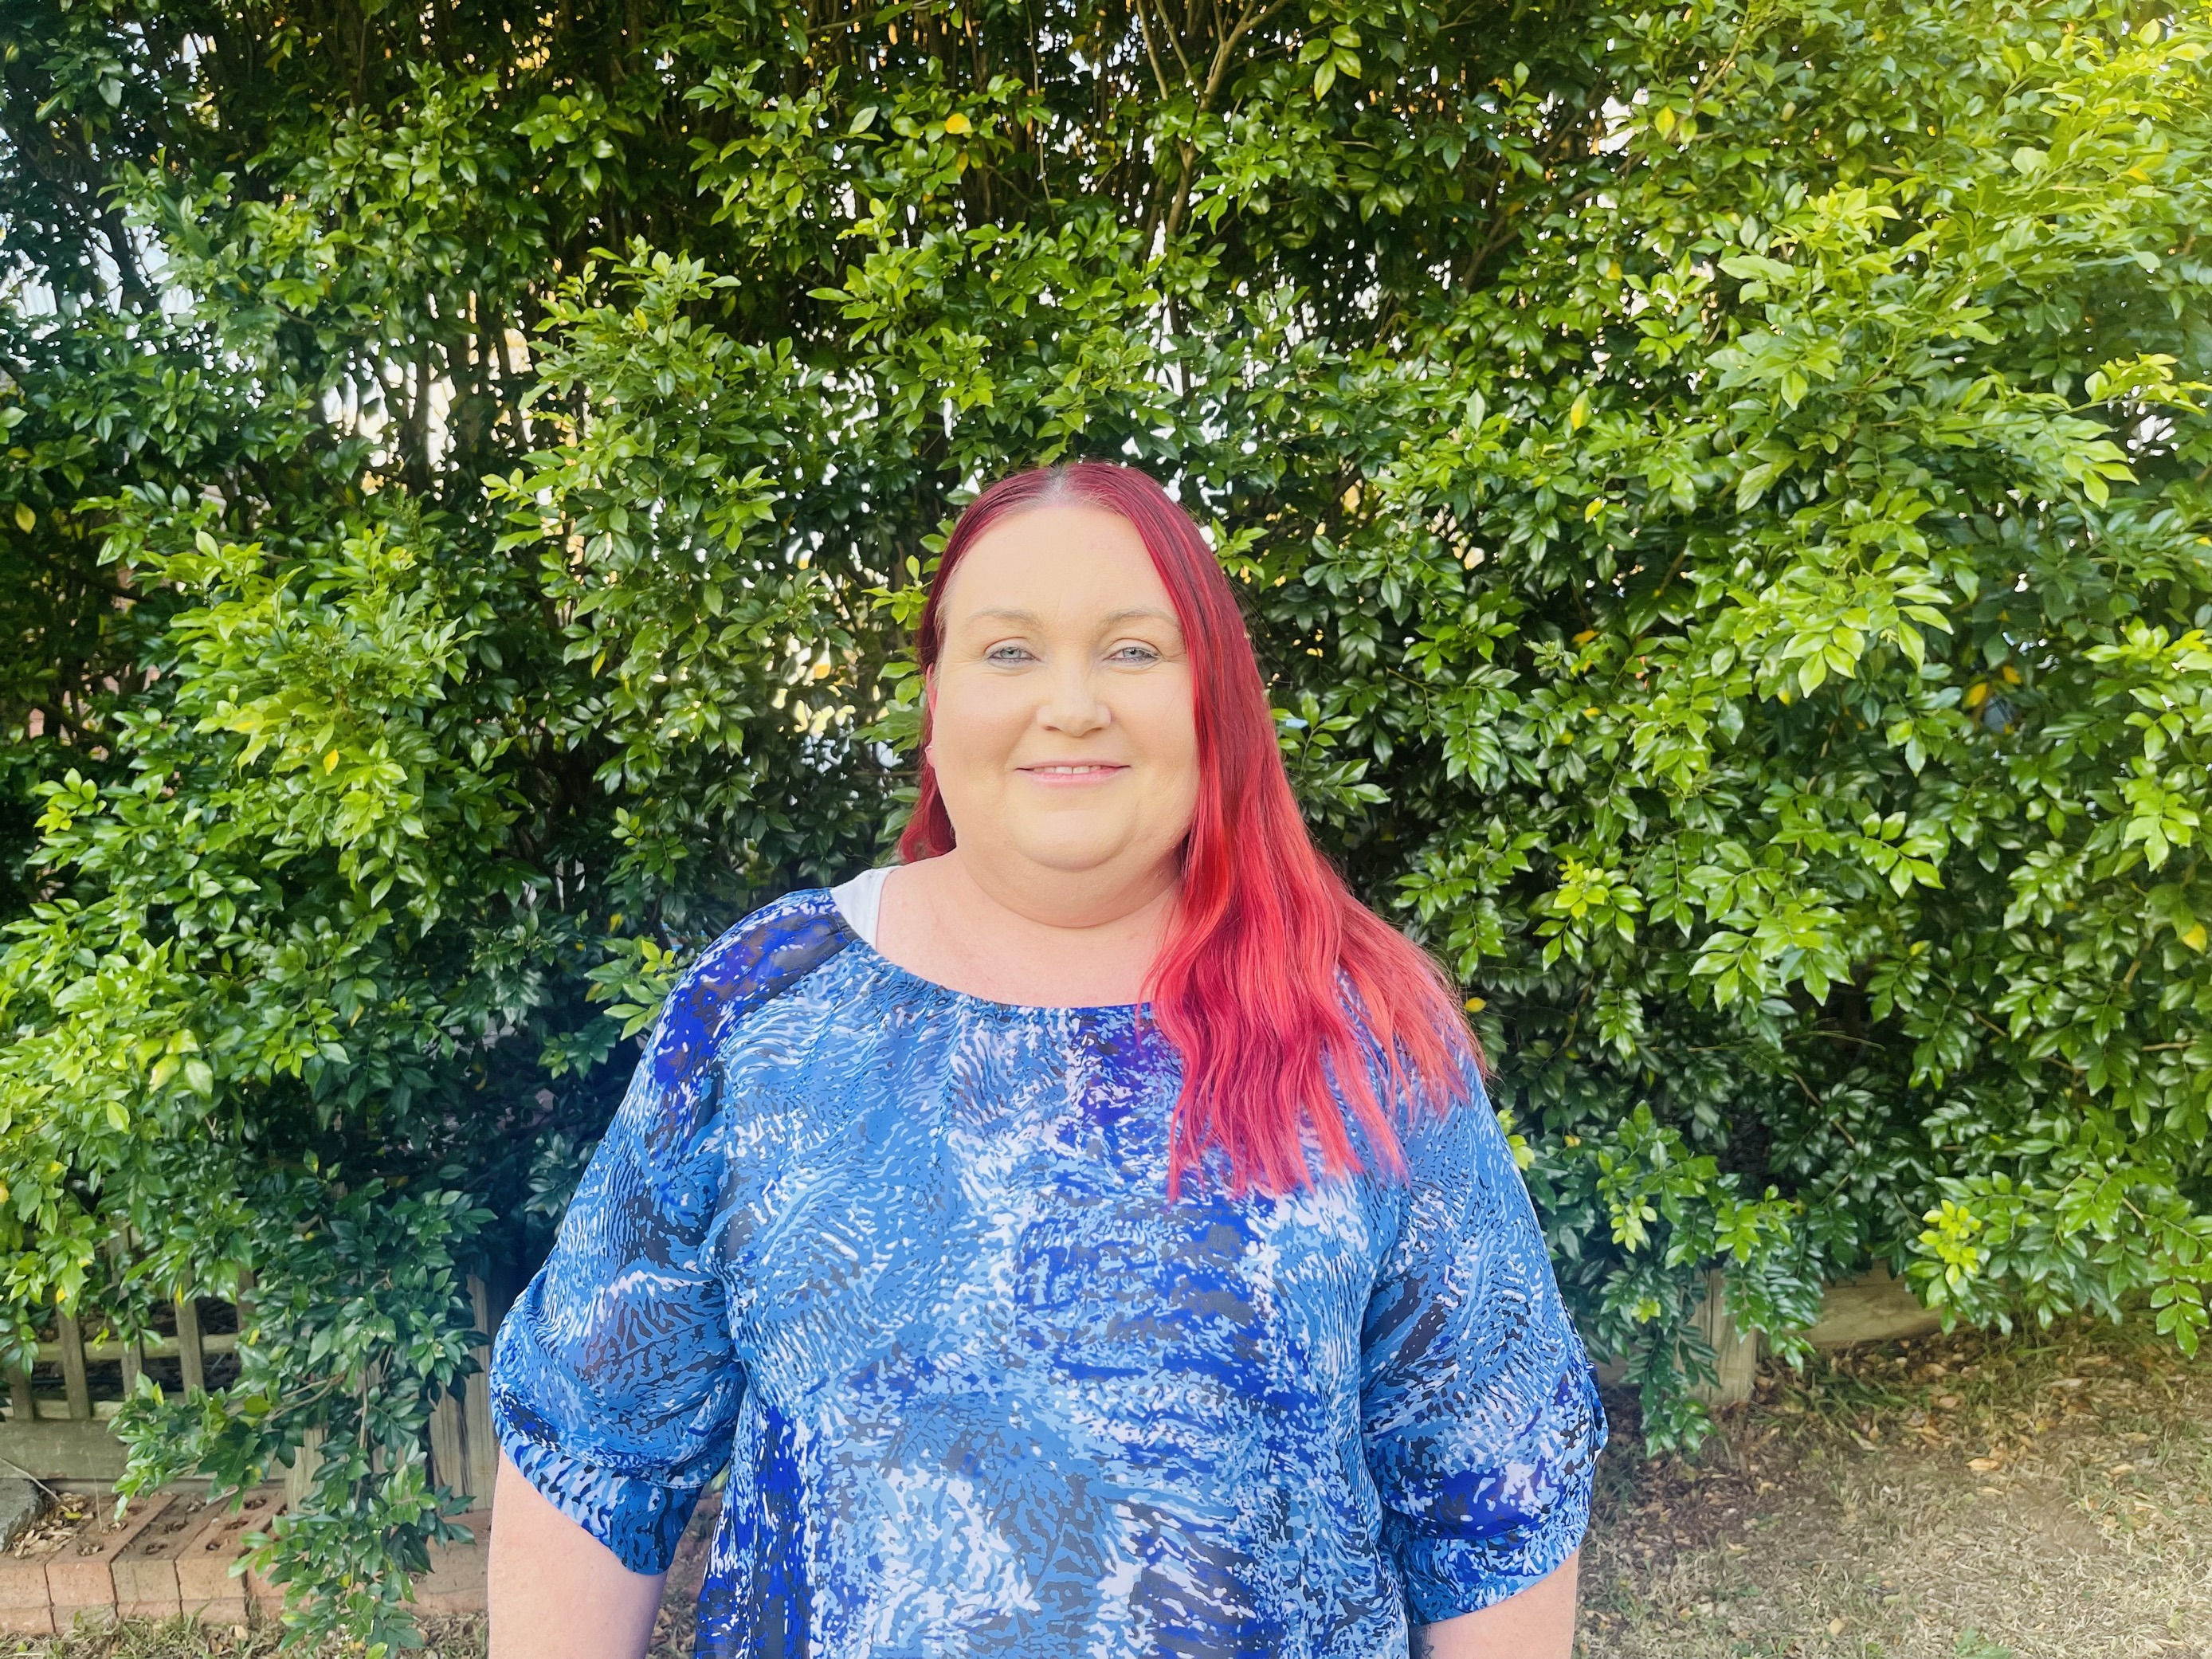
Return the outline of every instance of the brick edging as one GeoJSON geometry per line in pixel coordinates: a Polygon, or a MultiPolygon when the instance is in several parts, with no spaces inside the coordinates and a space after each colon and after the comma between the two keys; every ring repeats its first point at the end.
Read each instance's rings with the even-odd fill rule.
{"type": "MultiPolygon", "coordinates": [[[[0,1552],[0,1634],[66,1634],[80,1617],[98,1624],[120,1618],[166,1619],[185,1613],[218,1626],[246,1623],[250,1602],[273,1615],[282,1606],[284,1590],[255,1573],[237,1571],[246,1536],[264,1528],[284,1507],[284,1487],[271,1484],[217,1504],[179,1493],[161,1493],[134,1504],[118,1522],[104,1499],[84,1525],[27,1553],[0,1552]]],[[[424,1613],[480,1613],[484,1607],[484,1562],[489,1528],[489,1510],[477,1510],[455,1519],[471,1535],[467,1541],[431,1548],[430,1570],[415,1579],[416,1604],[424,1613]]]]}

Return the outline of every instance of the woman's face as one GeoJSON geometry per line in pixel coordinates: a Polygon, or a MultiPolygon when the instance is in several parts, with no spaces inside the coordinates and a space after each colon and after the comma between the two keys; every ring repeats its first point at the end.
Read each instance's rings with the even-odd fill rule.
{"type": "Polygon", "coordinates": [[[1133,526],[1120,517],[1089,506],[1043,506],[1000,520],[966,551],[943,595],[943,646],[932,677],[931,759],[963,859],[1018,876],[1021,864],[1064,873],[1170,878],[1195,806],[1198,775],[1191,669],[1172,602],[1133,526]]]}

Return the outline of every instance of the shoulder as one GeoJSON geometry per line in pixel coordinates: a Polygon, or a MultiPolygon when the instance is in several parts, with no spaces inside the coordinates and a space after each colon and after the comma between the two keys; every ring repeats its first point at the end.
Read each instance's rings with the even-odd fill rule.
{"type": "Polygon", "coordinates": [[[653,1035],[647,1060],[655,1083],[672,1088],[710,1058],[724,1035],[746,1015],[785,993],[854,941],[829,891],[815,889],[792,892],[751,914],[716,940],[686,969],[668,997],[653,1035]]]}
{"type": "Polygon", "coordinates": [[[1473,1180],[1497,1178],[1499,1165],[1517,1176],[1513,1157],[1478,1067],[1470,1060],[1457,1070],[1455,1096],[1430,1089],[1411,1090],[1399,1121],[1400,1143],[1413,1182],[1458,1188],[1473,1180]]]}
{"type": "Polygon", "coordinates": [[[1395,1124],[1399,1165],[1379,1176],[1387,1212],[1386,1237],[1393,1252],[1419,1251],[1444,1238],[1469,1242],[1505,1237],[1534,1224],[1534,1215],[1514,1149],[1478,1070],[1470,1063],[1462,1079],[1463,1094],[1442,1102],[1424,1095],[1395,1124]]]}
{"type": "Polygon", "coordinates": [[[1385,1062],[1381,1045],[1355,1006],[1354,1024],[1366,1054],[1368,1081],[1389,1124],[1389,1139],[1377,1136],[1347,1108],[1344,1115],[1360,1160],[1386,1186],[1403,1188],[1427,1184],[1460,1185],[1478,1174],[1478,1164],[1493,1164],[1501,1156],[1510,1170],[1513,1161],[1490,1097],[1479,1051],[1468,1045],[1449,1042],[1440,1060],[1422,1067],[1401,1049],[1396,1066],[1385,1062]]]}

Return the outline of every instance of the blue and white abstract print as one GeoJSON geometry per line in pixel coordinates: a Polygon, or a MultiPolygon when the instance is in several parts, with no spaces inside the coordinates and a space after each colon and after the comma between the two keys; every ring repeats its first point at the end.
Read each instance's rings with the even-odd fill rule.
{"type": "Polygon", "coordinates": [[[1493,1115],[1478,1101],[1406,1131],[1407,1178],[1344,1178],[1276,1199],[1194,1182],[1172,1206],[1164,1190],[1178,1057],[1134,1008],[1039,1009],[988,1003],[919,980],[853,936],[826,892],[796,893],[748,919],[702,957],[672,997],[543,1269],[501,1330],[491,1386],[502,1447],[532,1484],[638,1572],[665,1569],[699,1494],[726,1468],[728,1484],[701,1601],[697,1651],[711,1659],[1122,1656],[1360,1659],[1406,1653],[1409,1628],[1489,1606],[1555,1569],[1579,1544],[1604,1424],[1584,1354],[1562,1307],[1532,1211],[1493,1115]]]}

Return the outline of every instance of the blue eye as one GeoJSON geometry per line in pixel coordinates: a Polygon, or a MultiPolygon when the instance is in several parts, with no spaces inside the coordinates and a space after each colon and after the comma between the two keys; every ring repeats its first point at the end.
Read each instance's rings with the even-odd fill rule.
{"type": "Polygon", "coordinates": [[[985,653],[985,661],[1003,665],[1016,665],[1029,659],[1030,654],[1024,647],[1010,643],[994,647],[985,653]]]}
{"type": "Polygon", "coordinates": [[[1111,659],[1128,664],[1146,665],[1159,660],[1159,653],[1154,647],[1140,644],[1130,644],[1118,647],[1111,655],[1111,659]]]}

